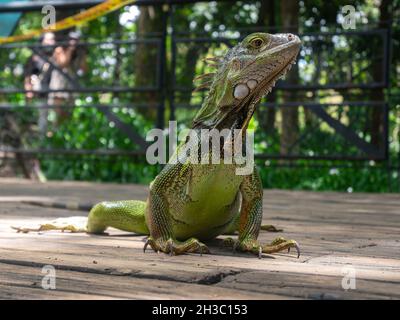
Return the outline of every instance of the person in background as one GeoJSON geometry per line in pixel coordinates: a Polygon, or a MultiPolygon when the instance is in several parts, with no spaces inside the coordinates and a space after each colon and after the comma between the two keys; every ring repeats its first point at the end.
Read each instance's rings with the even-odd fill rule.
{"type": "Polygon", "coordinates": [[[67,45],[56,46],[52,56],[52,61],[63,71],[64,75],[58,70],[54,68],[51,72],[49,87],[50,90],[54,90],[56,92],[50,92],[48,98],[48,105],[56,107],[54,109],[57,114],[57,123],[61,123],[69,117],[70,113],[67,109],[61,107],[64,106],[73,104],[73,96],[68,90],[73,89],[72,80],[76,78],[75,74],[81,74],[86,72],[87,67],[86,65],[85,52],[77,46],[79,39],[79,34],[76,32],[70,32],[68,35],[67,45]]]}
{"type": "MultiPolygon", "coordinates": [[[[48,60],[52,58],[55,41],[55,37],[54,33],[44,33],[40,39],[41,47],[33,49],[35,51],[28,60],[24,68],[24,87],[27,104],[38,106],[39,116],[37,123],[39,130],[40,138],[45,139],[47,132],[47,126],[48,110],[44,105],[47,99],[47,92],[50,81],[51,69],[48,60]]],[[[37,180],[44,182],[46,178],[41,169],[39,159],[34,155],[27,156],[22,154],[15,154],[17,164],[21,167],[23,175],[27,178],[37,180]]],[[[19,124],[13,117],[5,117],[6,125],[10,130],[10,136],[14,137],[10,142],[15,149],[24,148],[24,142],[19,124]]]]}
{"type": "MultiPolygon", "coordinates": [[[[71,81],[66,78],[63,74],[64,73],[74,79],[74,71],[79,74],[86,72],[86,52],[77,45],[80,36],[75,32],[69,32],[66,44],[58,46],[56,40],[56,35],[53,33],[45,33],[41,38],[41,47],[29,59],[25,66],[24,75],[24,88],[26,91],[26,99],[28,103],[42,106],[47,103],[50,108],[39,108],[39,115],[38,124],[40,135],[42,139],[52,134],[48,130],[48,116],[49,110],[54,109],[57,116],[57,120],[56,124],[60,123],[68,118],[69,114],[62,106],[73,103],[71,92],[63,91],[72,88],[71,81]],[[47,93],[48,90],[54,90],[54,92],[47,93]]],[[[41,170],[39,160],[35,157],[22,160],[24,167],[24,173],[27,178],[43,181],[47,180],[41,170]]]]}
{"type": "MultiPolygon", "coordinates": [[[[43,105],[47,97],[47,93],[36,93],[31,91],[48,90],[50,81],[51,71],[50,65],[47,61],[37,54],[33,54],[29,59],[24,69],[24,88],[26,91],[26,98],[29,103],[32,103],[34,98],[38,99],[38,104],[43,105]]],[[[54,33],[45,33],[41,38],[41,46],[40,50],[42,54],[50,59],[52,57],[55,43],[55,37],[54,33]]],[[[48,108],[39,108],[39,114],[38,125],[41,135],[45,136],[47,129],[48,108]]]]}

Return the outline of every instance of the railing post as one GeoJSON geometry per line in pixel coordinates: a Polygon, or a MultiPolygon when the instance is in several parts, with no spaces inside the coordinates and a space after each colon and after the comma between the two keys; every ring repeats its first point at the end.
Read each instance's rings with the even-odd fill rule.
{"type": "Polygon", "coordinates": [[[164,128],[165,124],[165,103],[167,92],[166,86],[167,70],[167,57],[166,53],[167,33],[167,28],[168,18],[170,10],[170,5],[164,4],[162,7],[162,25],[163,25],[161,38],[160,43],[159,66],[158,78],[159,98],[159,102],[157,112],[157,118],[156,127],[162,129],[164,128]]]}
{"type": "Polygon", "coordinates": [[[170,122],[175,120],[175,98],[176,76],[176,55],[177,57],[176,50],[175,34],[174,21],[174,7],[175,6],[171,5],[170,14],[170,19],[171,41],[171,71],[169,75],[168,99],[169,103],[169,109],[170,113],[169,118],[170,122]]]}

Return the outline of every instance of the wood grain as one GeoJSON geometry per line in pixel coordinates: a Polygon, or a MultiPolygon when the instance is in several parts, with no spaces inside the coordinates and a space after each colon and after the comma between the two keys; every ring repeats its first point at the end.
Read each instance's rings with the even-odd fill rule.
{"type": "Polygon", "coordinates": [[[143,253],[144,237],[110,229],[108,236],[98,236],[55,232],[20,234],[11,229],[10,225],[24,225],[46,221],[59,217],[84,215],[84,212],[40,207],[21,203],[23,199],[42,198],[57,201],[97,202],[103,200],[146,199],[147,186],[132,185],[100,184],[81,182],[52,182],[41,184],[23,180],[1,179],[0,184],[0,299],[7,299],[351,299],[400,299],[400,196],[396,194],[351,194],[328,192],[312,192],[264,190],[264,224],[273,224],[284,229],[283,233],[262,232],[259,239],[264,243],[269,242],[278,235],[297,240],[302,248],[301,258],[297,260],[294,253],[283,253],[264,256],[261,260],[250,254],[235,253],[221,245],[222,237],[208,244],[213,254],[200,256],[196,254],[173,256],[151,252],[143,253]],[[45,265],[54,265],[57,273],[57,290],[45,290],[41,288],[41,268],[45,265]],[[342,289],[342,281],[345,271],[344,267],[353,267],[356,273],[356,290],[346,290],[342,289]]]}

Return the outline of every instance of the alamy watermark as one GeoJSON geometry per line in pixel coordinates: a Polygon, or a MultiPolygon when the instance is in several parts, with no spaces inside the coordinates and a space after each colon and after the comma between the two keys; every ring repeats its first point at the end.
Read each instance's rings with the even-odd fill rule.
{"type": "Polygon", "coordinates": [[[347,30],[350,29],[356,29],[356,18],[357,20],[356,14],[356,10],[354,6],[352,5],[346,5],[341,8],[341,12],[343,16],[343,19],[341,23],[343,29],[347,30]]]}
{"type": "Polygon", "coordinates": [[[45,5],[44,7],[43,5],[41,12],[45,15],[42,19],[42,28],[45,29],[50,30],[54,30],[56,27],[56,10],[54,6],[52,5],[45,5]]]}
{"type": "Polygon", "coordinates": [[[50,265],[44,265],[41,271],[43,275],[44,274],[45,274],[43,278],[42,277],[41,285],[43,289],[48,290],[55,290],[56,288],[56,270],[54,266],[50,265]]]}
{"type": "Polygon", "coordinates": [[[343,276],[341,283],[343,289],[347,291],[348,290],[355,290],[356,288],[356,270],[354,267],[350,266],[345,266],[341,269],[341,273],[343,276]]]}

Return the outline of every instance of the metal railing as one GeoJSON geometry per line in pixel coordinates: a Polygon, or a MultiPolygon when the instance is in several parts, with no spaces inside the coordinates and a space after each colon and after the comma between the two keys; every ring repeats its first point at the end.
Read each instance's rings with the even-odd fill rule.
{"type": "MultiPolygon", "coordinates": [[[[312,81],[295,84],[279,82],[275,88],[275,92],[297,92],[297,101],[262,101],[259,108],[262,113],[271,108],[302,108],[312,113],[314,117],[335,132],[335,135],[350,145],[351,153],[341,152],[307,154],[299,152],[282,154],[278,151],[256,153],[258,159],[305,160],[381,161],[386,164],[387,169],[400,171],[400,167],[392,167],[396,159],[390,159],[388,132],[389,128],[388,119],[391,107],[387,100],[376,101],[358,100],[360,96],[369,97],[371,90],[389,88],[389,73],[391,50],[391,30],[389,25],[387,29],[377,29],[350,31],[322,32],[312,32],[301,34],[306,50],[311,50],[313,54],[301,53],[300,60],[312,55],[316,59],[323,59],[324,54],[335,54],[334,50],[327,52],[335,37],[359,44],[362,39],[375,39],[382,44],[380,52],[375,52],[374,57],[380,64],[382,77],[378,79],[371,78],[367,81],[354,81],[352,67],[353,60],[341,57],[338,51],[338,63],[348,64],[349,79],[320,83],[321,75],[315,74],[312,81]],[[345,125],[341,119],[334,116],[327,111],[330,108],[345,110],[380,108],[382,115],[379,147],[373,145],[351,127],[351,122],[345,125]],[[316,101],[330,96],[333,91],[343,93],[353,99],[347,101],[320,103],[316,101]],[[352,91],[358,91],[356,100],[352,98],[352,91]],[[311,92],[312,99],[305,97],[311,92]]],[[[168,9],[163,11],[162,20],[163,30],[158,34],[147,37],[127,40],[116,39],[104,41],[80,41],[78,45],[85,48],[109,45],[113,48],[120,45],[132,46],[143,45],[154,45],[157,49],[155,84],[148,86],[120,86],[116,85],[98,86],[88,86],[81,83],[79,79],[63,73],[72,87],[60,91],[79,94],[102,93],[153,93],[157,98],[153,106],[157,111],[154,127],[164,128],[167,120],[174,120],[181,109],[189,110],[198,108],[198,104],[187,101],[182,102],[181,95],[192,91],[192,84],[180,83],[178,74],[179,46],[196,46],[204,49],[211,45],[218,46],[223,44],[230,48],[250,30],[241,29],[239,37],[234,39],[222,36],[213,36],[203,32],[195,33],[177,29],[174,23],[176,8],[183,4],[195,3],[200,1],[163,1],[138,1],[136,5],[168,5],[168,9]]],[[[137,156],[144,155],[147,144],[144,138],[139,135],[133,126],[122,121],[112,110],[118,108],[146,109],[149,105],[143,102],[135,102],[112,105],[96,103],[88,104],[85,107],[95,108],[116,125],[139,149],[134,151],[96,149],[92,150],[38,149],[10,148],[0,147],[0,154],[4,153],[52,155],[66,155],[83,156],[87,155],[106,156],[137,156]]],[[[18,2],[0,5],[0,12],[22,11],[26,12],[39,10],[44,3],[36,1],[27,6],[23,6],[18,2]]],[[[57,7],[67,9],[86,8],[101,2],[97,1],[55,1],[51,3],[57,7]]],[[[29,49],[38,55],[44,47],[37,43],[15,43],[0,46],[0,51],[7,50],[29,49]]],[[[299,138],[290,149],[297,150],[319,125],[314,123],[314,128],[306,126],[304,132],[299,131],[299,138]]],[[[20,87],[0,87],[0,95],[9,96],[29,92],[20,87]]],[[[14,110],[19,107],[9,103],[0,103],[0,112],[14,110]]],[[[25,108],[50,109],[55,107],[47,104],[33,105],[26,104],[25,108]]],[[[34,93],[48,94],[57,91],[45,89],[34,93]]],[[[250,28],[251,32],[258,31],[266,31],[267,28],[250,28]]],[[[76,105],[66,105],[61,107],[73,109],[76,105]]],[[[363,120],[368,115],[370,111],[364,111],[363,120]]],[[[364,48],[368,51],[368,42],[364,48]]],[[[272,27],[277,32],[282,31],[272,27]]]]}

